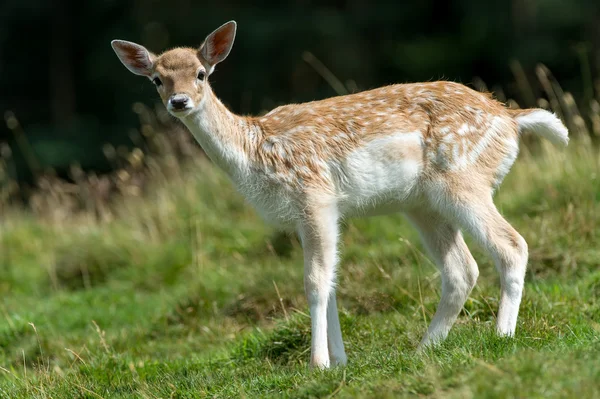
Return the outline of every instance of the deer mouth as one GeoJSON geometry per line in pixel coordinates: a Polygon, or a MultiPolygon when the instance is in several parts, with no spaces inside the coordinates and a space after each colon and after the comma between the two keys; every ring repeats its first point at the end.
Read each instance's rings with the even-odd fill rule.
{"type": "Polygon", "coordinates": [[[169,104],[167,106],[167,110],[174,116],[179,118],[184,117],[190,114],[194,109],[193,105],[188,105],[182,108],[171,106],[173,105],[169,104]]]}

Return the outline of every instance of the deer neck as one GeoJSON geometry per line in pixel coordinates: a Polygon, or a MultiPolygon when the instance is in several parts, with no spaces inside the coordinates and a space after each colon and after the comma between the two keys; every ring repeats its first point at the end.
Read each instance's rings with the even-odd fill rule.
{"type": "Polygon", "coordinates": [[[236,115],[227,109],[215,95],[207,84],[202,101],[195,112],[181,119],[212,161],[224,170],[234,180],[243,179],[248,172],[253,150],[261,132],[259,127],[254,124],[251,119],[236,115]]]}

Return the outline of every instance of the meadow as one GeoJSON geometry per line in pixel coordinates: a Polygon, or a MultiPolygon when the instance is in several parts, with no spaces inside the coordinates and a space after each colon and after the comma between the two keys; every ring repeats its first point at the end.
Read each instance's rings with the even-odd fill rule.
{"type": "MultiPolygon", "coordinates": [[[[112,177],[130,181],[141,163],[149,178],[142,186],[133,183],[120,188],[108,205],[89,195],[92,179],[75,186],[80,210],[74,211],[53,187],[33,198],[33,210],[3,203],[0,230],[0,398],[25,398],[352,397],[472,397],[509,398],[600,397],[600,151],[592,142],[600,127],[600,112],[591,107],[589,130],[569,109],[569,97],[560,97],[573,138],[568,148],[561,151],[538,141],[524,140],[518,161],[497,194],[495,203],[529,243],[530,259],[516,337],[498,338],[493,331],[500,286],[493,263],[468,239],[480,267],[480,278],[446,343],[420,353],[415,350],[439,301],[440,277],[412,229],[401,215],[349,220],[344,224],[338,282],[338,304],[349,361],[348,367],[322,371],[308,368],[310,323],[303,288],[302,252],[296,237],[279,234],[263,223],[228,182],[226,177],[195,150],[182,162],[177,162],[176,149],[154,158],[132,151],[112,177]]],[[[146,139],[154,134],[159,146],[167,146],[164,135],[182,132],[159,132],[145,115],[141,132],[146,139]]]]}

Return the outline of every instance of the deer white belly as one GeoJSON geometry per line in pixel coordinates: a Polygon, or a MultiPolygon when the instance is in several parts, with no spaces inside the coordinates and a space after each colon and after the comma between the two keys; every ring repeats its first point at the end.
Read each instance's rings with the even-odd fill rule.
{"type": "Polygon", "coordinates": [[[422,135],[418,132],[406,133],[402,132],[385,137],[377,138],[352,152],[343,162],[333,168],[334,174],[337,179],[340,198],[338,206],[342,215],[350,216],[382,214],[399,211],[410,206],[417,193],[416,188],[423,168],[422,159],[422,135]]]}

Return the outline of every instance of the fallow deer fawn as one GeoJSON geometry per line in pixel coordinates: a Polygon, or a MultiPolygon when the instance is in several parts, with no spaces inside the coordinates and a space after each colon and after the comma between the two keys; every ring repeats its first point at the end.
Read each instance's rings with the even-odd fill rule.
{"type": "Polygon", "coordinates": [[[145,76],[154,83],[168,111],[185,124],[210,158],[227,173],[239,190],[267,220],[281,228],[298,231],[304,251],[304,284],[311,315],[311,365],[322,368],[347,362],[336,306],[335,284],[339,222],[344,217],[402,212],[419,231],[425,246],[441,272],[442,282],[441,302],[420,345],[434,344],[445,338],[477,280],[478,267],[463,238],[462,231],[470,233],[491,255],[501,276],[501,295],[497,321],[497,333],[508,336],[514,335],[524,282],[528,253],[526,241],[499,213],[492,200],[493,194],[517,158],[519,136],[528,131],[561,145],[568,144],[568,131],[555,115],[542,109],[510,110],[488,96],[451,81],[393,85],[359,93],[312,102],[278,107],[262,117],[244,117],[233,114],[217,98],[211,89],[207,78],[232,49],[237,24],[232,20],[211,33],[199,48],[176,48],[156,56],[140,45],[114,39],[112,46],[122,63],[134,74],[145,76]]]}

